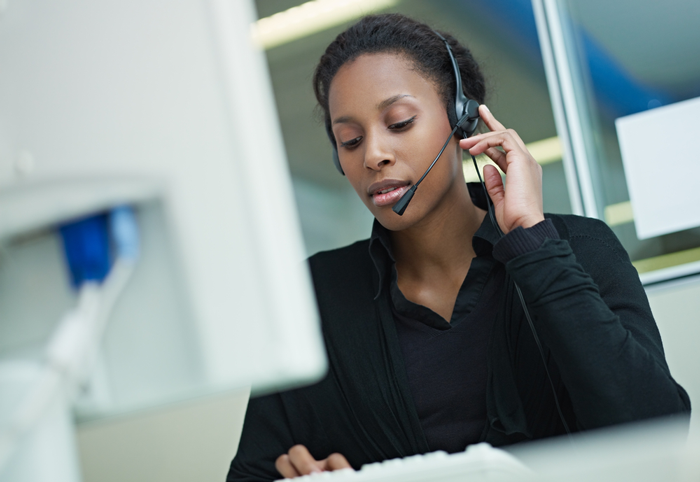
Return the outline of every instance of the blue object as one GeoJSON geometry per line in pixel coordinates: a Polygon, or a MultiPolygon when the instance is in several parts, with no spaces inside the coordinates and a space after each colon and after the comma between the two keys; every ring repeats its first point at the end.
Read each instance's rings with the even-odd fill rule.
{"type": "Polygon", "coordinates": [[[114,253],[116,257],[125,259],[134,260],[139,256],[139,239],[138,226],[134,212],[132,208],[128,206],[120,206],[112,210],[110,214],[110,228],[114,249],[114,253]]]}
{"type": "Polygon", "coordinates": [[[586,32],[582,29],[580,36],[589,70],[593,88],[602,105],[613,118],[644,111],[654,107],[670,104],[676,101],[674,97],[664,90],[653,88],[635,79],[586,32]]]}
{"type": "Polygon", "coordinates": [[[63,244],[73,287],[77,288],[87,281],[102,282],[109,273],[114,258],[120,258],[134,260],[139,256],[139,244],[138,227],[133,209],[127,206],[121,206],[112,210],[109,214],[105,213],[92,216],[63,225],[59,229],[63,244]]]}
{"type": "Polygon", "coordinates": [[[63,225],[59,229],[63,242],[64,250],[70,273],[72,285],[77,288],[86,281],[94,281],[101,282],[109,272],[110,266],[110,253],[107,214],[100,214],[63,225]]]}

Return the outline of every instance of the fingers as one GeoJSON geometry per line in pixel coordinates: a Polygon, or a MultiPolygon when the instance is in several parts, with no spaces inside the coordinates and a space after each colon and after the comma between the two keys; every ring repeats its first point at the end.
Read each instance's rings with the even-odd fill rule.
{"type": "Polygon", "coordinates": [[[343,455],[338,453],[335,453],[330,455],[327,459],[325,459],[326,464],[325,470],[331,470],[329,471],[344,469],[348,468],[352,468],[348,461],[343,455]]]}
{"type": "Polygon", "coordinates": [[[495,167],[487,164],[483,169],[484,181],[490,198],[495,206],[500,206],[505,197],[505,191],[501,175],[495,167]]]}
{"type": "Polygon", "coordinates": [[[325,471],[333,471],[352,467],[344,456],[338,453],[332,454],[325,459],[318,461],[313,457],[304,445],[295,445],[289,450],[288,454],[284,454],[276,459],[275,466],[279,473],[286,478],[292,478],[313,473],[319,473],[325,471]]]}
{"type": "Polygon", "coordinates": [[[276,459],[275,466],[278,472],[285,478],[293,478],[303,475],[299,473],[291,462],[288,454],[283,454],[276,459]]]}
{"type": "Polygon", "coordinates": [[[323,471],[323,464],[315,460],[308,450],[304,445],[295,445],[288,451],[289,460],[296,472],[301,475],[306,475],[323,471]]]}
{"type": "Polygon", "coordinates": [[[487,156],[497,164],[501,171],[506,172],[507,165],[506,158],[506,154],[503,152],[496,148],[487,148],[484,152],[487,156]]]}
{"type": "Polygon", "coordinates": [[[526,150],[525,144],[514,129],[507,129],[497,120],[495,118],[487,106],[482,104],[479,109],[480,116],[489,129],[493,132],[500,131],[506,131],[510,133],[510,134],[520,146],[524,150],[526,150]]]}
{"type": "Polygon", "coordinates": [[[468,148],[470,154],[476,156],[485,152],[505,173],[507,170],[507,163],[508,159],[507,154],[512,151],[522,152],[520,146],[510,134],[506,132],[490,133],[482,135],[472,141],[473,145],[468,148]],[[496,148],[501,146],[506,152],[502,152],[496,148]]]}
{"type": "Polygon", "coordinates": [[[495,118],[486,105],[484,104],[479,106],[479,115],[486,125],[491,131],[495,131],[506,130],[506,128],[498,121],[495,118]]]}
{"type": "Polygon", "coordinates": [[[468,150],[471,155],[475,155],[485,154],[494,161],[503,172],[507,174],[507,169],[508,163],[515,162],[520,162],[519,160],[529,161],[533,164],[537,163],[532,157],[523,141],[515,131],[511,129],[505,129],[503,125],[498,121],[494,117],[485,105],[479,107],[483,119],[492,132],[477,135],[460,141],[460,147],[468,150]]]}
{"type": "Polygon", "coordinates": [[[514,129],[507,129],[495,118],[486,105],[482,104],[479,108],[479,113],[482,120],[484,122],[491,132],[489,133],[481,134],[470,137],[467,141],[471,140],[471,142],[466,142],[462,146],[463,149],[470,149],[481,138],[494,133],[507,133],[513,140],[523,151],[527,151],[525,144],[514,129]]]}
{"type": "Polygon", "coordinates": [[[496,219],[501,229],[506,233],[518,226],[529,227],[544,219],[542,212],[542,169],[530,153],[522,140],[514,130],[505,128],[493,115],[485,105],[479,107],[480,116],[491,132],[480,134],[460,141],[460,148],[469,150],[472,155],[486,154],[508,177],[508,188],[507,193],[502,179],[497,169],[489,165],[484,167],[484,183],[493,202],[496,219]]]}

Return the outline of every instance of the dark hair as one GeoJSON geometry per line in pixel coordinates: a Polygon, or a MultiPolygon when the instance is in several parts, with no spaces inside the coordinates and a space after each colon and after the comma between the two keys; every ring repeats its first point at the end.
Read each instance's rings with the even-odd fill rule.
{"type": "MultiPolygon", "coordinates": [[[[320,108],[323,112],[325,126],[331,142],[335,145],[335,140],[331,129],[328,96],[330,84],[340,67],[364,54],[387,52],[392,52],[403,55],[413,62],[417,70],[435,83],[444,102],[451,124],[456,123],[454,108],[455,81],[454,72],[448,52],[444,43],[429,26],[400,14],[368,15],[337,36],[321,57],[314,73],[313,80],[314,92],[320,108]]],[[[448,41],[459,66],[465,95],[481,104],[485,97],[485,81],[477,63],[468,49],[462,45],[450,34],[440,31],[441,35],[448,41]]]]}

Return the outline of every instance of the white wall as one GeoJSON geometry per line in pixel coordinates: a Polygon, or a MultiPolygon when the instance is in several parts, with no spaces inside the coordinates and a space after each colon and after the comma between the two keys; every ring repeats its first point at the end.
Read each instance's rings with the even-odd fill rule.
{"type": "Polygon", "coordinates": [[[694,426],[700,428],[700,418],[696,409],[700,404],[700,350],[697,345],[700,338],[700,276],[690,279],[668,283],[661,286],[648,288],[647,294],[662,337],[667,360],[672,374],[677,382],[681,384],[689,394],[695,411],[690,415],[694,426]]]}
{"type": "Polygon", "coordinates": [[[236,452],[248,399],[248,390],[206,400],[184,404],[122,418],[79,425],[77,436],[84,482],[193,482],[224,481],[231,461],[236,452]]]}

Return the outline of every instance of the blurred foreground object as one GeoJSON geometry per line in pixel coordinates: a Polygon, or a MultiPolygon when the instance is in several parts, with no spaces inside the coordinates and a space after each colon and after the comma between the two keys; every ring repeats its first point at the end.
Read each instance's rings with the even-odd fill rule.
{"type": "Polygon", "coordinates": [[[43,2],[9,2],[0,19],[0,214],[0,481],[50,479],[59,481],[80,480],[75,461],[71,407],[76,407],[78,420],[107,417],[252,385],[256,394],[319,380],[325,370],[325,356],[281,139],[262,53],[251,45],[249,33],[254,17],[252,2],[220,0],[163,1],[43,2]],[[37,388],[51,394],[29,418],[14,414],[27,412],[25,401],[37,388]],[[74,328],[89,319],[103,324],[96,337],[77,334],[90,332],[74,328]],[[53,353],[69,360],[45,384],[53,353]],[[55,228],[61,226],[62,246],[55,228]]]}

